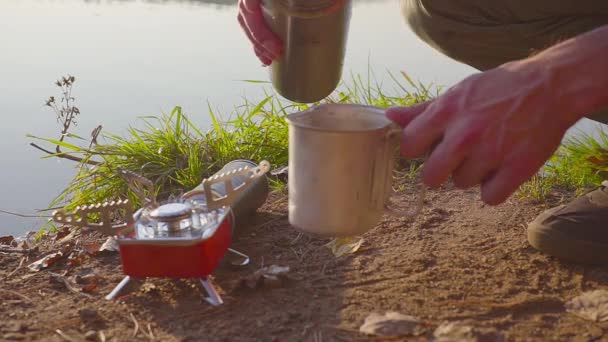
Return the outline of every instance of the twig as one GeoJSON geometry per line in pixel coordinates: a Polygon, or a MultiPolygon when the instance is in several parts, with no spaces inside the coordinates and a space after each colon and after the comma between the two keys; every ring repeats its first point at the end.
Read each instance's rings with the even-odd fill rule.
{"type": "Polygon", "coordinates": [[[150,340],[154,340],[155,338],[153,333],[151,327],[150,323],[147,324],[148,333],[148,337],[150,340]]]}
{"type": "Polygon", "coordinates": [[[29,254],[31,251],[32,253],[33,248],[27,249],[16,248],[12,247],[0,246],[0,252],[16,253],[29,254]]]}
{"type": "Polygon", "coordinates": [[[76,340],[75,340],[61,331],[60,329],[57,329],[54,331],[64,339],[71,342],[76,342],[76,340]]]}
{"type": "Polygon", "coordinates": [[[134,324],[133,338],[136,337],[139,330],[139,324],[138,322],[132,313],[130,313],[130,316],[134,324]]]}
{"type": "Polygon", "coordinates": [[[106,340],[105,333],[104,335],[103,331],[100,330],[99,332],[99,336],[100,342],[105,342],[106,340]]]}
{"type": "Polygon", "coordinates": [[[92,297],[92,296],[77,289],[73,287],[65,277],[59,274],[51,272],[48,273],[55,279],[63,283],[67,289],[71,292],[82,295],[86,297],[92,297]]]}
{"type": "Polygon", "coordinates": [[[20,217],[27,218],[49,218],[52,216],[37,215],[33,215],[21,214],[0,209],[0,212],[3,213],[20,217]]]}
{"type": "Polygon", "coordinates": [[[12,294],[21,298],[31,303],[33,303],[33,300],[26,296],[18,292],[12,290],[4,289],[0,288],[0,291],[7,293],[12,294]]]}
{"type": "Polygon", "coordinates": [[[9,274],[4,278],[7,279],[14,275],[22,266],[26,258],[27,257],[22,257],[17,267],[9,274]]]}
{"type": "Polygon", "coordinates": [[[59,150],[58,152],[53,152],[41,147],[34,143],[30,143],[30,145],[48,154],[53,155],[57,157],[66,159],[78,162],[85,162],[86,164],[93,165],[100,165],[101,163],[97,161],[89,160],[84,160],[84,158],[77,157],[69,154],[64,153],[59,150]]]}
{"type": "Polygon", "coordinates": [[[295,239],[291,241],[289,245],[294,245],[303,235],[303,233],[298,233],[298,234],[295,239]]]}

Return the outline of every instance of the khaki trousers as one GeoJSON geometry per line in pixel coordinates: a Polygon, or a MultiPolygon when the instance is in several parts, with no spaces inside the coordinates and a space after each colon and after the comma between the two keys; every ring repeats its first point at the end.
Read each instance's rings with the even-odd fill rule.
{"type": "MultiPolygon", "coordinates": [[[[496,67],[506,62],[525,58],[560,41],[608,24],[608,0],[504,0],[401,0],[402,13],[412,31],[433,48],[455,60],[469,65],[481,71],[496,67]]],[[[588,115],[589,119],[608,124],[608,109],[588,115]]]]}

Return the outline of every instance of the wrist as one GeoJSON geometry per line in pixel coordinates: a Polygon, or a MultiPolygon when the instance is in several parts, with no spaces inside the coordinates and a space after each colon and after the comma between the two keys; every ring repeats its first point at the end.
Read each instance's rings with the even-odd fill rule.
{"type": "Polygon", "coordinates": [[[608,107],[608,25],[602,27],[562,42],[524,61],[528,66],[540,72],[539,77],[542,77],[550,91],[552,110],[563,120],[566,125],[571,125],[580,119],[608,107]]]}

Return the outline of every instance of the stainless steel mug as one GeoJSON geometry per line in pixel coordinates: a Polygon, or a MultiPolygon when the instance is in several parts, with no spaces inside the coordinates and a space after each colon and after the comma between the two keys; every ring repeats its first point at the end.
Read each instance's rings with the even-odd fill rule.
{"type": "Polygon", "coordinates": [[[279,94],[289,100],[302,103],[312,103],[322,100],[333,92],[339,83],[341,78],[351,14],[351,0],[262,0],[262,9],[264,18],[269,27],[283,42],[284,54],[270,65],[270,76],[274,87],[279,94]]]}
{"type": "Polygon", "coordinates": [[[399,146],[398,139],[401,128],[388,119],[381,108],[360,105],[340,104],[323,104],[304,111],[288,115],[289,131],[289,174],[288,181],[289,223],[298,230],[318,236],[339,237],[360,235],[370,230],[380,221],[383,214],[415,216],[420,212],[426,190],[423,185],[416,207],[408,211],[398,211],[390,207],[395,151],[399,146]]]}

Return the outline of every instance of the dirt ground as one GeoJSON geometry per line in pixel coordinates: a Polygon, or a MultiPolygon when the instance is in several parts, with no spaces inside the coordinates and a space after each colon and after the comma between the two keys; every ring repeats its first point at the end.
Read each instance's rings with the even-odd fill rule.
{"type": "Polygon", "coordinates": [[[94,252],[105,239],[92,234],[71,238],[72,257],[65,256],[40,271],[32,271],[27,266],[49,253],[60,250],[63,246],[52,237],[29,253],[4,251],[0,255],[0,339],[38,341],[126,341],[155,339],[162,341],[296,341],[433,340],[433,333],[442,323],[453,322],[470,327],[479,341],[546,340],[608,341],[608,322],[599,323],[576,316],[565,309],[565,302],[587,291],[608,288],[608,268],[567,264],[539,253],[527,245],[524,226],[545,208],[569,199],[569,195],[557,194],[548,203],[540,204],[514,198],[497,207],[483,206],[478,190],[457,190],[448,186],[430,192],[423,213],[415,220],[387,217],[373,230],[366,234],[360,249],[338,258],[324,245],[330,240],[317,240],[300,234],[288,225],[286,200],[275,194],[252,221],[240,225],[232,247],[251,256],[249,266],[236,267],[226,263],[216,270],[212,279],[224,300],[223,306],[214,307],[202,300],[203,290],[195,280],[148,279],[112,302],[103,298],[123,277],[118,252],[94,252]],[[358,331],[370,313],[383,314],[391,310],[411,317],[416,326],[411,332],[391,337],[365,334],[358,331]],[[247,286],[242,282],[262,267],[270,265],[289,266],[288,277],[247,286]]]}

